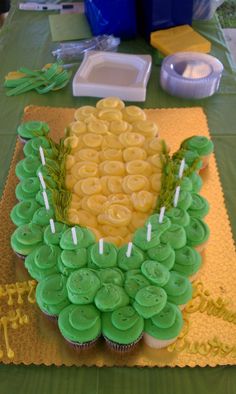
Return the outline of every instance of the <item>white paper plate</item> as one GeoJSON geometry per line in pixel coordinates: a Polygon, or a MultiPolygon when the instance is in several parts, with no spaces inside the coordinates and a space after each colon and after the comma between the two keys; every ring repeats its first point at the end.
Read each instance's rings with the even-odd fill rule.
{"type": "Polygon", "coordinates": [[[160,81],[162,88],[172,95],[184,98],[189,98],[198,99],[211,96],[218,91],[223,69],[223,65],[218,59],[210,55],[196,52],[180,52],[167,56],[162,62],[160,81]]]}
{"type": "Polygon", "coordinates": [[[73,81],[73,96],[82,96],[103,97],[116,96],[127,101],[145,101],[146,95],[146,87],[151,71],[151,56],[147,55],[132,55],[120,53],[94,51],[86,52],[82,63],[75,75],[73,81]]]}

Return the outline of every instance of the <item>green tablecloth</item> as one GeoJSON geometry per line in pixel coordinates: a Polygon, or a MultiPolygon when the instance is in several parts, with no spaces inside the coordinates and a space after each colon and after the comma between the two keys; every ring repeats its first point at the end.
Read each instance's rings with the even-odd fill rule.
{"type": "MultiPolygon", "coordinates": [[[[142,394],[165,393],[172,394],[198,393],[231,394],[236,392],[236,372],[235,367],[197,368],[162,368],[144,369],[132,368],[91,368],[28,366],[0,365],[0,394],[61,393],[101,394],[105,393],[142,394]]],[[[0,195],[3,189],[10,163],[16,139],[16,128],[22,116],[24,107],[29,104],[68,107],[76,107],[87,104],[95,105],[96,99],[88,98],[73,98],[71,84],[61,91],[51,93],[41,96],[31,92],[18,97],[7,98],[3,86],[4,75],[23,66],[31,68],[40,68],[45,64],[53,60],[51,51],[55,45],[51,40],[48,21],[48,14],[39,12],[24,12],[17,9],[17,0],[13,0],[11,11],[6,24],[0,33],[0,195]]],[[[215,144],[215,150],[228,211],[230,216],[234,236],[236,240],[236,201],[235,197],[236,187],[236,121],[236,78],[234,69],[217,20],[215,18],[210,21],[196,23],[194,27],[202,34],[212,42],[212,54],[218,57],[224,65],[224,73],[219,92],[211,98],[197,101],[189,101],[172,97],[161,90],[159,83],[160,66],[153,66],[148,88],[146,101],[142,106],[148,108],[158,107],[160,108],[202,106],[206,112],[208,119],[210,131],[215,144]]],[[[131,53],[150,53],[151,48],[143,39],[123,42],[120,47],[120,51],[131,53]]]]}

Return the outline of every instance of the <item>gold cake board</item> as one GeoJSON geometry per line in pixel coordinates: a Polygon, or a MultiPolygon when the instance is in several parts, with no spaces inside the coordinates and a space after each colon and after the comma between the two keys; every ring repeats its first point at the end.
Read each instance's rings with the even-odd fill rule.
{"type": "MultiPolygon", "coordinates": [[[[235,249],[225,205],[215,159],[212,154],[209,165],[202,175],[204,183],[201,193],[209,201],[211,208],[206,220],[211,230],[211,235],[203,257],[203,265],[197,279],[194,285],[197,290],[194,298],[184,312],[185,325],[180,338],[167,349],[159,350],[150,349],[141,342],[132,354],[118,355],[106,348],[103,342],[99,343],[93,350],[78,353],[61,337],[57,325],[46,318],[32,301],[32,292],[28,290],[20,294],[20,290],[13,283],[26,281],[30,279],[23,266],[22,262],[12,251],[10,245],[10,237],[15,228],[10,219],[9,215],[12,208],[16,203],[15,190],[18,181],[15,175],[15,165],[23,156],[22,144],[17,141],[15,151],[5,189],[0,205],[1,216],[0,227],[1,270],[0,303],[0,358],[3,363],[30,364],[92,366],[137,366],[141,367],[186,366],[201,366],[232,365],[236,364],[236,272],[235,268],[236,258],[235,249]]],[[[164,109],[146,110],[149,119],[155,120],[159,127],[160,134],[170,146],[172,151],[177,150],[182,140],[194,134],[209,135],[206,117],[201,108],[182,108],[180,109],[164,109]]],[[[25,108],[24,120],[40,120],[45,121],[50,125],[52,138],[58,140],[63,134],[65,128],[73,119],[74,109],[30,106],[25,108]]]]}

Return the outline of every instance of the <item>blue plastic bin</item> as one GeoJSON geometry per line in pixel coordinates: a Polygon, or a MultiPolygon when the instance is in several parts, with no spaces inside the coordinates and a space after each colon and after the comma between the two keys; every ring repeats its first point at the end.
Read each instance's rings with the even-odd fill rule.
{"type": "Polygon", "coordinates": [[[123,38],[132,38],[136,36],[136,0],[85,0],[85,12],[91,28],[93,35],[112,34],[115,36],[123,38]]]}

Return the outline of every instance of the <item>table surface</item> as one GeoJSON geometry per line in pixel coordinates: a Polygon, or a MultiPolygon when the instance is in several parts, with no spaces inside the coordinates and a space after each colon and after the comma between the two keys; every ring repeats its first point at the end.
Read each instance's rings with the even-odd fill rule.
{"type": "MultiPolygon", "coordinates": [[[[150,394],[154,392],[173,394],[198,393],[231,394],[236,392],[236,367],[194,368],[91,368],[31,366],[1,365],[0,364],[0,394],[58,393],[70,393],[74,392],[88,394],[116,393],[131,394],[150,394]]],[[[41,68],[44,64],[54,61],[51,52],[55,46],[51,39],[47,12],[26,12],[18,10],[18,0],[13,0],[11,10],[7,21],[0,34],[0,196],[4,187],[16,139],[16,129],[21,120],[24,107],[30,104],[39,105],[47,105],[57,107],[77,107],[88,104],[95,105],[96,99],[90,98],[73,98],[71,83],[64,89],[60,91],[41,96],[33,92],[16,97],[7,98],[3,86],[4,76],[10,71],[16,70],[22,66],[34,69],[41,68]]],[[[146,102],[138,105],[144,108],[169,108],[202,106],[207,115],[210,132],[215,145],[215,152],[225,197],[226,205],[230,218],[234,236],[236,240],[236,201],[235,197],[236,187],[236,81],[235,67],[232,63],[229,50],[226,46],[218,21],[215,17],[210,21],[200,21],[192,26],[212,42],[212,54],[220,59],[224,66],[224,71],[219,92],[211,98],[195,101],[191,101],[172,97],[161,90],[159,82],[160,66],[154,64],[148,86],[146,102]]],[[[151,47],[142,39],[122,42],[119,52],[146,54],[152,53],[151,47]]]]}

